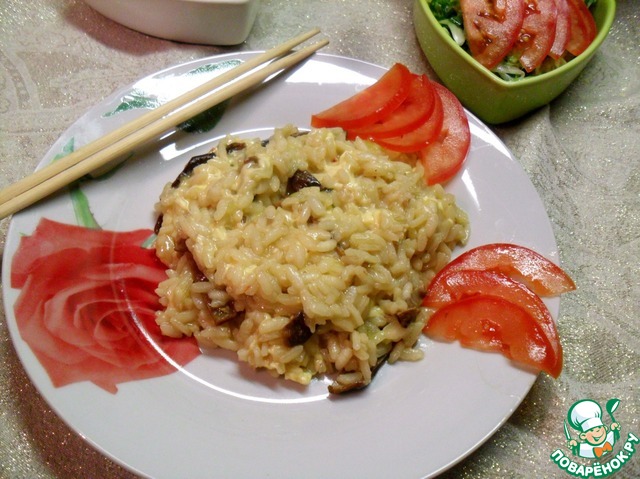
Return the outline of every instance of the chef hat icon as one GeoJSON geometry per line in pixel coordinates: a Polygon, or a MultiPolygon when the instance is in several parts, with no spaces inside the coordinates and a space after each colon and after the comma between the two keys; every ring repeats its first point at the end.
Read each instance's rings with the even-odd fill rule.
{"type": "Polygon", "coordinates": [[[598,403],[592,400],[585,399],[577,402],[572,406],[568,412],[568,421],[574,429],[586,432],[594,427],[603,426],[602,418],[602,409],[598,403]]]}

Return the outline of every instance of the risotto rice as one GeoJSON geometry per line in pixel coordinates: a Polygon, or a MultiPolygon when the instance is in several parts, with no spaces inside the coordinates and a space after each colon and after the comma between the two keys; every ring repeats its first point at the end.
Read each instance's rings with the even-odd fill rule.
{"type": "Polygon", "coordinates": [[[468,239],[467,215],[455,204],[455,198],[439,185],[429,187],[424,183],[422,167],[404,155],[394,156],[372,143],[359,140],[347,141],[341,129],[318,129],[303,133],[288,125],[276,131],[268,141],[225,138],[211,154],[193,158],[174,183],[166,185],[158,201],[157,256],[168,266],[168,279],[159,285],[158,292],[163,308],[156,317],[163,334],[173,337],[194,336],[202,346],[223,348],[237,352],[238,359],[304,385],[320,374],[334,379],[330,392],[341,392],[366,386],[381,363],[421,359],[422,351],[415,347],[427,316],[420,304],[427,283],[450,260],[452,248],[468,239]]]}

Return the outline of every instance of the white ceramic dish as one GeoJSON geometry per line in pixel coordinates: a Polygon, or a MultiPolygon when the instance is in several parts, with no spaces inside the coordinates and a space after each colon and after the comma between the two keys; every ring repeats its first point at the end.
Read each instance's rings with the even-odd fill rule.
{"type": "Polygon", "coordinates": [[[132,29],[157,37],[189,43],[220,45],[233,45],[241,43],[246,39],[254,23],[259,6],[259,0],[84,0],[90,6],[105,16],[132,29]]]}
{"type": "MultiPolygon", "coordinates": [[[[340,397],[328,397],[325,381],[319,380],[304,388],[250,369],[224,353],[205,353],[167,375],[120,383],[115,394],[84,380],[56,388],[30,345],[23,338],[13,310],[21,291],[10,287],[12,262],[23,236],[30,236],[42,218],[77,225],[69,193],[64,192],[14,216],[9,229],[3,264],[4,298],[9,329],[17,352],[34,385],[59,416],[98,450],[139,475],[156,479],[182,477],[234,477],[325,478],[329,477],[406,478],[432,477],[452,466],[489,438],[512,414],[533,385],[537,375],[517,367],[498,354],[482,353],[421,339],[426,359],[415,363],[398,363],[382,368],[371,385],[361,392],[340,397]]],[[[230,132],[245,136],[267,137],[272,128],[288,123],[309,127],[310,116],[364,88],[385,73],[383,68],[351,59],[320,54],[252,92],[232,100],[215,129],[202,133],[175,132],[159,139],[106,179],[84,182],[80,187],[98,223],[105,229],[120,231],[154,228],[153,206],[163,185],[176,177],[190,157],[207,151],[220,137],[230,132]]],[[[472,234],[467,248],[499,240],[525,245],[556,261],[558,256],[550,223],[540,199],[526,174],[499,139],[471,114],[472,148],[463,170],[447,186],[470,216],[472,234]]],[[[40,165],[48,163],[74,140],[77,147],[142,113],[125,99],[164,101],[253,53],[235,53],[183,64],[149,76],[101,101],[60,137],[40,165]]],[[[559,301],[555,298],[547,303],[553,315],[557,317],[559,301]]],[[[64,276],[73,280],[76,266],[72,265],[64,276]]],[[[57,327],[59,336],[64,337],[71,328],[57,327]]],[[[80,363],[67,365],[65,371],[73,373],[80,363]]]]}

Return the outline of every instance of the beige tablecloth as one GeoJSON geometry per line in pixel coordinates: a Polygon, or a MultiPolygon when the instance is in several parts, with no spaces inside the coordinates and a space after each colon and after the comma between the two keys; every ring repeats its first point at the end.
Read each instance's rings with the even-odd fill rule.
{"type": "MultiPolygon", "coordinates": [[[[610,35],[591,63],[569,90],[553,103],[520,120],[493,129],[514,154],[532,180],[551,219],[563,265],[578,285],[578,291],[562,297],[559,327],[567,358],[562,376],[556,381],[542,374],[513,416],[479,449],[443,475],[451,478],[569,477],[549,456],[554,449],[566,447],[562,425],[571,404],[587,397],[604,404],[611,397],[621,399],[616,415],[625,439],[630,432],[640,437],[640,150],[640,3],[634,0],[619,0],[616,18],[610,35]]],[[[0,4],[0,187],[29,174],[59,135],[101,98],[141,77],[169,66],[218,53],[265,49],[316,25],[331,42],[323,51],[389,66],[396,61],[436,78],[414,37],[411,0],[264,0],[248,41],[234,48],[180,44],[146,36],[111,22],[78,0],[3,0],[0,4]]],[[[26,376],[10,340],[4,313],[0,318],[0,476],[4,478],[127,478],[135,477],[93,449],[52,412],[26,376]]],[[[640,477],[640,453],[616,470],[615,477],[640,477]]],[[[9,219],[1,221],[0,243],[4,245],[9,219]]]]}

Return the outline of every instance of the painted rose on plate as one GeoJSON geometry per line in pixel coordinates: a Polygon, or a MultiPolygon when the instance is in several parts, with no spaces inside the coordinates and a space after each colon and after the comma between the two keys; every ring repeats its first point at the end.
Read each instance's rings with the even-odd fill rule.
{"type": "Polygon", "coordinates": [[[17,324],[22,338],[30,347],[57,388],[78,381],[89,381],[114,394],[120,383],[171,374],[201,353],[194,340],[176,340],[162,336],[155,322],[155,312],[160,306],[154,289],[166,277],[164,267],[155,256],[155,251],[141,246],[152,233],[148,230],[117,232],[73,226],[42,219],[32,235],[23,237],[13,259],[11,279],[12,287],[22,289],[14,308],[17,324]]]}
{"type": "MultiPolygon", "coordinates": [[[[87,197],[80,187],[87,183],[108,180],[123,164],[118,162],[115,168],[86,176],[69,186],[68,190],[78,226],[65,224],[42,218],[33,234],[22,237],[11,266],[11,287],[21,290],[14,309],[18,331],[46,371],[55,387],[88,380],[109,392],[116,393],[121,383],[171,374],[201,354],[194,338],[173,339],[162,335],[155,321],[155,313],[161,306],[154,289],[166,278],[165,267],[155,256],[155,250],[143,246],[154,232],[143,229],[127,232],[104,231],[94,217],[87,197]]],[[[157,99],[143,89],[132,91],[123,97],[118,107],[104,114],[107,118],[127,110],[155,108],[170,98],[157,99]]],[[[220,119],[226,107],[226,101],[178,126],[187,133],[209,131],[220,119]]],[[[240,60],[232,60],[202,66],[185,74],[198,83],[235,66],[240,60]]],[[[75,138],[71,136],[53,162],[75,151],[75,138]]],[[[125,158],[131,159],[136,152],[130,152],[125,158]]]]}

